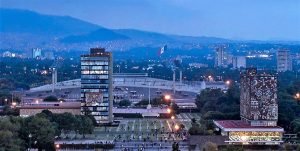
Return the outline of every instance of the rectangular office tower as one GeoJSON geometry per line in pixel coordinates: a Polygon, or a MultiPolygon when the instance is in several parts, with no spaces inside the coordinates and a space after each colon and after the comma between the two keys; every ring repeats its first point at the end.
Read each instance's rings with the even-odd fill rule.
{"type": "Polygon", "coordinates": [[[233,68],[235,69],[246,68],[246,57],[244,56],[236,56],[232,58],[233,62],[233,68]]]}
{"type": "Polygon", "coordinates": [[[283,50],[278,50],[277,53],[277,71],[280,72],[291,71],[292,69],[292,61],[291,56],[289,50],[281,49],[283,50]]]}
{"type": "Polygon", "coordinates": [[[241,74],[241,80],[240,109],[241,119],[251,124],[251,126],[277,126],[278,115],[277,92],[277,78],[275,75],[264,73],[258,74],[256,68],[248,68],[245,72],[241,74]]]}
{"type": "Polygon", "coordinates": [[[216,48],[215,53],[215,67],[227,67],[228,63],[227,65],[227,57],[226,55],[224,46],[220,46],[216,48]]]}
{"type": "Polygon", "coordinates": [[[112,92],[112,75],[113,71],[112,58],[112,52],[106,52],[104,48],[90,48],[90,54],[85,55],[81,55],[81,109],[81,113],[85,115],[93,115],[99,125],[112,123],[113,119],[112,114],[113,99],[112,92]]]}
{"type": "Polygon", "coordinates": [[[37,59],[41,59],[42,55],[42,50],[39,48],[34,48],[36,49],[32,49],[32,58],[37,59]]]}

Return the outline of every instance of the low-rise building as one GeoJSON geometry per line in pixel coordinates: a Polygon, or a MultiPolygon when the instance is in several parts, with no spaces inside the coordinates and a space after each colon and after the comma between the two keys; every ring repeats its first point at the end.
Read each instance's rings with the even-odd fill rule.
{"type": "Polygon", "coordinates": [[[79,115],[81,114],[80,109],[80,102],[40,102],[36,103],[30,103],[24,104],[18,107],[20,111],[20,116],[24,117],[31,116],[35,115],[42,112],[44,110],[48,110],[52,112],[53,113],[64,113],[66,112],[71,113],[75,115],[79,115]]]}

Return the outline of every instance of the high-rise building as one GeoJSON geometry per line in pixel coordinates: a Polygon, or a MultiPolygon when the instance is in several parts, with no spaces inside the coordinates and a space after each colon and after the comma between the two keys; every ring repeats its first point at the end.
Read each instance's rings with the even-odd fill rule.
{"type": "Polygon", "coordinates": [[[277,92],[277,78],[275,75],[264,73],[258,75],[256,68],[248,68],[245,72],[241,74],[241,84],[240,101],[241,101],[240,105],[240,109],[241,119],[251,124],[251,126],[277,126],[278,115],[277,92]]]}
{"type": "Polygon", "coordinates": [[[34,48],[36,49],[32,49],[32,58],[38,59],[36,58],[41,58],[42,54],[42,50],[38,48],[34,48]]]}
{"type": "Polygon", "coordinates": [[[246,57],[244,56],[234,56],[232,60],[233,60],[233,68],[235,69],[246,68],[246,57]]]}
{"type": "Polygon", "coordinates": [[[282,50],[278,50],[277,53],[277,71],[280,72],[291,71],[292,69],[292,61],[291,56],[289,50],[281,49],[282,50]]]}
{"type": "Polygon", "coordinates": [[[215,67],[227,67],[227,61],[225,52],[225,48],[222,46],[218,47],[217,46],[215,53],[215,67]]]}
{"type": "Polygon", "coordinates": [[[240,112],[241,120],[220,120],[214,121],[214,123],[221,133],[221,135],[227,137],[224,143],[235,144],[260,145],[278,145],[284,142],[282,140],[284,129],[278,126],[277,127],[278,114],[277,91],[277,78],[275,75],[264,73],[258,74],[256,68],[248,68],[245,72],[241,73],[240,96],[240,112]]]}
{"type": "Polygon", "coordinates": [[[112,75],[113,71],[112,54],[111,52],[106,52],[104,48],[90,48],[90,54],[84,55],[81,56],[81,100],[82,98],[81,107],[81,113],[87,115],[92,115],[96,120],[98,124],[107,124],[112,123],[113,119],[112,114],[113,99],[112,90],[112,75]]]}

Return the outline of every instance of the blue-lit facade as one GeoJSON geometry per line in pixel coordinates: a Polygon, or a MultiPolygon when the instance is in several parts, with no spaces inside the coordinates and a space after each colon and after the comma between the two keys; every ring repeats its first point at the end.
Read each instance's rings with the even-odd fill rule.
{"type": "Polygon", "coordinates": [[[105,124],[112,123],[112,104],[113,106],[112,99],[112,74],[113,70],[112,61],[112,54],[109,52],[105,52],[105,49],[101,48],[91,48],[90,54],[81,56],[81,98],[82,102],[81,103],[81,113],[85,115],[92,115],[96,120],[98,124],[105,124]]]}

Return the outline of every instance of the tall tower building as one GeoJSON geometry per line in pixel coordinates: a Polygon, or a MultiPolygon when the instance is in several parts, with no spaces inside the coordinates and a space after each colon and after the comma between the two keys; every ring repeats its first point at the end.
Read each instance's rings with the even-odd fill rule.
{"type": "Polygon", "coordinates": [[[246,57],[244,56],[236,56],[232,58],[233,62],[233,68],[235,69],[246,68],[246,57]]]}
{"type": "Polygon", "coordinates": [[[37,48],[33,49],[32,50],[32,58],[38,59],[36,58],[41,58],[42,54],[42,53],[41,49],[37,48]]]}
{"type": "Polygon", "coordinates": [[[113,122],[112,111],[113,102],[112,87],[112,75],[113,71],[112,52],[106,52],[104,48],[90,48],[90,54],[84,55],[81,56],[81,100],[82,98],[81,107],[81,113],[85,115],[91,115],[95,118],[97,123],[101,125],[104,124],[108,124],[113,122]]]}
{"type": "Polygon", "coordinates": [[[251,126],[277,126],[278,114],[277,90],[277,78],[275,75],[264,73],[258,75],[256,68],[248,68],[245,72],[241,74],[241,80],[240,109],[241,119],[251,124],[251,126]]]}
{"type": "Polygon", "coordinates": [[[216,48],[215,57],[215,67],[226,67],[227,65],[226,61],[227,59],[226,60],[225,48],[222,46],[216,48]]]}
{"type": "Polygon", "coordinates": [[[283,50],[278,50],[277,53],[277,71],[280,72],[291,71],[292,69],[292,61],[291,56],[289,50],[281,49],[283,50]]]}

